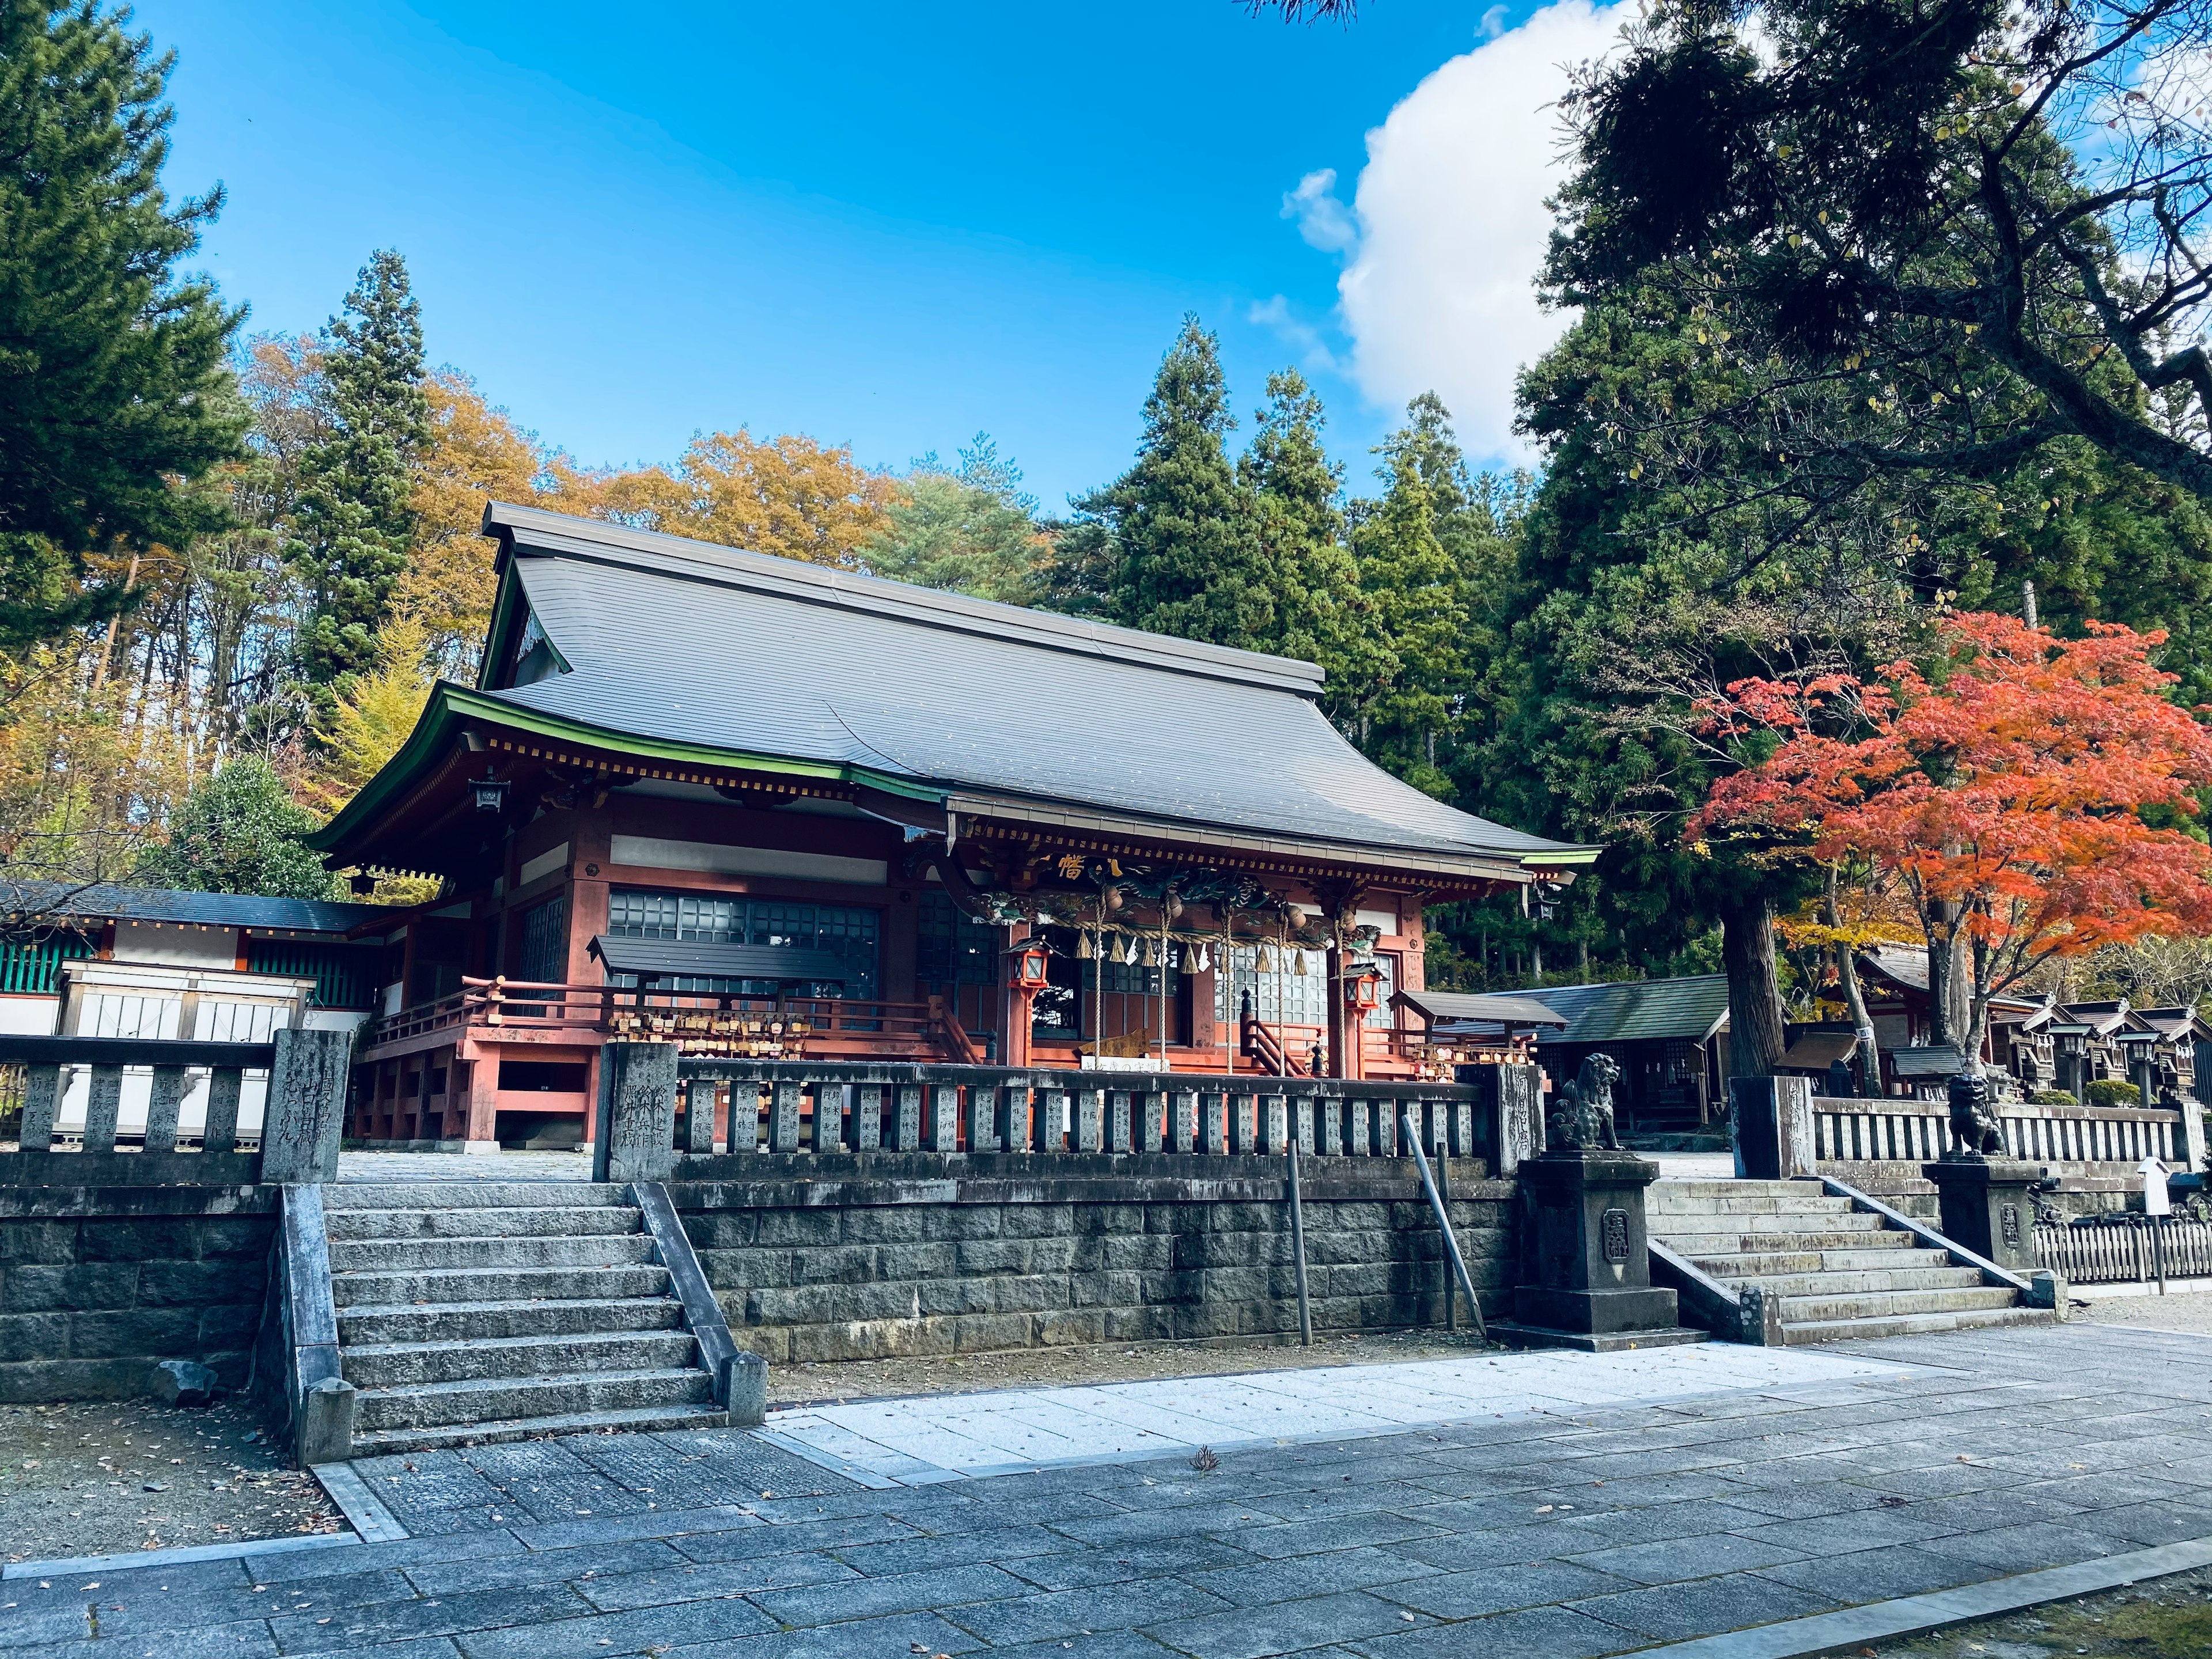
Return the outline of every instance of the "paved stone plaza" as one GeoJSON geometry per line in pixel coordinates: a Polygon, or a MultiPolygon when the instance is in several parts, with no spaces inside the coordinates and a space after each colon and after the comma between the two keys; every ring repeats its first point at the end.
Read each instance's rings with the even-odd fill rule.
{"type": "Polygon", "coordinates": [[[1846,1374],[1603,1406],[1542,1407],[1361,1438],[1231,1447],[1210,1474],[1175,1459],[1065,1464],[1028,1473],[869,1486],[740,1432],[586,1437],[366,1461],[353,1466],[413,1537],[148,1570],[78,1573],[0,1583],[0,1644],[66,1659],[187,1659],[343,1651],[430,1659],[564,1659],[645,1652],[767,1659],[1000,1651],[1237,1659],[1318,1650],[1369,1659],[1600,1656],[2212,1534],[2212,1341],[2193,1335],[2079,1325],[1903,1340],[1821,1353],[1846,1374]]]}

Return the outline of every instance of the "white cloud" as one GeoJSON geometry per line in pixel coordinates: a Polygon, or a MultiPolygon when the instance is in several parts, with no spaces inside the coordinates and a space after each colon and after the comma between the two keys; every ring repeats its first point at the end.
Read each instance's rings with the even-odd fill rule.
{"type": "Polygon", "coordinates": [[[1621,7],[1562,0],[1431,74],[1367,138],[1368,157],[1346,223],[1330,171],[1310,173],[1284,203],[1310,244],[1348,256],[1339,285],[1342,325],[1353,343],[1349,369],[1364,393],[1377,403],[1396,405],[1427,389],[1441,394],[1471,455],[1516,459],[1528,452],[1511,432],[1514,378],[1562,334],[1571,318],[1540,310],[1533,287],[1553,222],[1544,203],[1561,182],[1563,162],[1556,103],[1567,89],[1567,67],[1610,51],[1622,20],[1621,7]]]}
{"type": "Polygon", "coordinates": [[[1301,354],[1301,365],[1309,370],[1342,373],[1345,367],[1329,346],[1318,328],[1295,315],[1285,295],[1278,294],[1266,301],[1255,303],[1249,308],[1248,321],[1267,329],[1301,354]]]}
{"type": "Polygon", "coordinates": [[[1313,247],[1329,252],[1348,252],[1358,241],[1358,233],[1344,204],[1334,195],[1337,174],[1332,167],[1308,173],[1295,189],[1283,196],[1281,216],[1297,221],[1302,237],[1313,247]]]}

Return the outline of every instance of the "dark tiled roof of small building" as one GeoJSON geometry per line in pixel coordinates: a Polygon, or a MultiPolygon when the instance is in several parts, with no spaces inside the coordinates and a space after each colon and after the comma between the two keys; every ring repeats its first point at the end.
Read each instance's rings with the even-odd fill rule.
{"type": "Polygon", "coordinates": [[[1587,1044],[1653,1040],[1705,1042],[1726,1022],[1729,1003],[1726,975],[1711,975],[1671,979],[1544,988],[1535,994],[1569,1022],[1564,1030],[1540,1030],[1540,1044],[1587,1044]]]}
{"type": "Polygon", "coordinates": [[[383,918],[397,920],[402,913],[381,905],[134,887],[104,883],[84,884],[52,881],[0,881],[0,921],[30,918],[59,920],[125,920],[276,931],[343,934],[361,923],[383,918]]]}

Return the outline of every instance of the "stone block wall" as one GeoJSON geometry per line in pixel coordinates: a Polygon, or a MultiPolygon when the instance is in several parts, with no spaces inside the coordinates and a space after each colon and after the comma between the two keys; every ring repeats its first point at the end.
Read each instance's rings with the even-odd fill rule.
{"type": "Polygon", "coordinates": [[[0,1188],[0,1403],[127,1397],[150,1393],[155,1367],[163,1359],[195,1358],[215,1367],[231,1388],[243,1384],[263,1308],[267,1262],[276,1226],[276,1188],[242,1187],[0,1188]]]}
{"type": "MultiPolygon", "coordinates": [[[[1086,1343],[1295,1334],[1298,1324],[1291,1221],[1281,1160],[1255,1158],[873,1155],[865,1161],[808,1158],[809,1179],[781,1179],[762,1157],[738,1161],[735,1180],[679,1179],[670,1189],[738,1342],[775,1363],[963,1352],[1086,1343]]],[[[1312,1316],[1316,1330],[1384,1329],[1443,1322],[1441,1240],[1413,1166],[1399,1160],[1330,1159],[1305,1162],[1304,1216],[1312,1316]]],[[[1488,1181],[1480,1160],[1451,1160],[1446,1181],[1460,1244],[1489,1316],[1509,1308],[1512,1182],[1488,1181]]]]}

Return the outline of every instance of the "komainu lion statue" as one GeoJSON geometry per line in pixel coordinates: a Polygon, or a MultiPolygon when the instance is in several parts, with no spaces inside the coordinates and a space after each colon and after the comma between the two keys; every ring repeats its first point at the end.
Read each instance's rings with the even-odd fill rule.
{"type": "Polygon", "coordinates": [[[1949,1124],[1955,1148],[1967,1154],[2003,1153],[2002,1123],[1992,1109],[1990,1085],[1986,1078],[1978,1071],[1952,1075],[1947,1085],[1949,1124]]]}
{"type": "Polygon", "coordinates": [[[1612,1088],[1621,1074],[1618,1062],[1603,1053],[1594,1053],[1583,1060],[1577,1079],[1563,1089],[1559,1107],[1547,1120],[1548,1146],[1552,1149],[1571,1150],[1600,1147],[1621,1150],[1615,1127],[1612,1088]]]}

